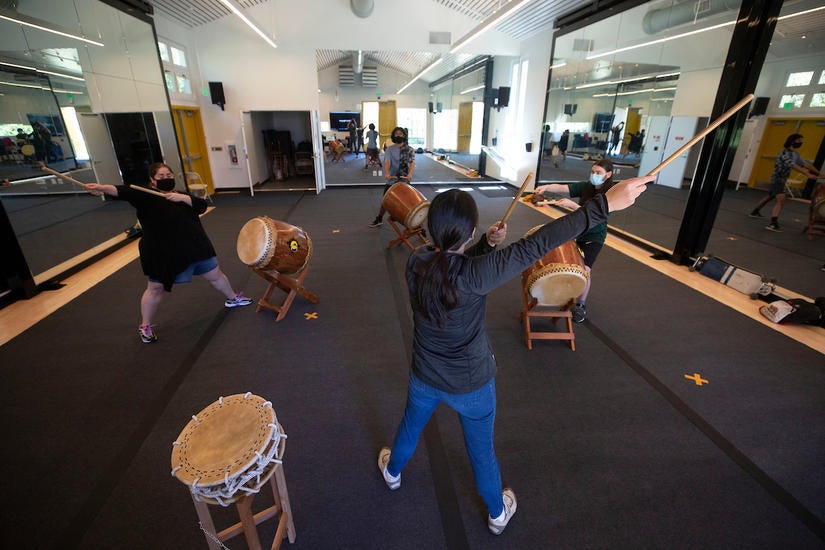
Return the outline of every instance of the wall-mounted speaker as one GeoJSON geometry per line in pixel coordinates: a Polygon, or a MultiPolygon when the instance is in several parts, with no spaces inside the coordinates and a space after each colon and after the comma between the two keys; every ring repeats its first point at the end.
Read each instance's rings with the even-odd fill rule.
{"type": "Polygon", "coordinates": [[[495,104],[496,107],[508,107],[509,102],[511,87],[499,87],[497,94],[497,101],[495,104]]]}
{"type": "Polygon", "coordinates": [[[753,116],[764,115],[766,112],[770,101],[770,97],[756,97],[754,101],[752,109],[749,115],[749,118],[753,116]]]}
{"type": "Polygon", "coordinates": [[[569,115],[573,115],[576,113],[577,109],[577,104],[564,104],[564,114],[569,115]]]}
{"type": "Polygon", "coordinates": [[[441,113],[442,111],[442,103],[440,102],[438,102],[436,106],[436,112],[441,113]]]}
{"type": "Polygon", "coordinates": [[[210,95],[212,104],[215,104],[220,106],[223,111],[226,103],[224,93],[223,86],[221,82],[209,82],[208,85],[209,85],[210,95]]]}
{"type": "Polygon", "coordinates": [[[430,113],[434,113],[434,106],[433,102],[428,102],[428,112],[430,113]]]}

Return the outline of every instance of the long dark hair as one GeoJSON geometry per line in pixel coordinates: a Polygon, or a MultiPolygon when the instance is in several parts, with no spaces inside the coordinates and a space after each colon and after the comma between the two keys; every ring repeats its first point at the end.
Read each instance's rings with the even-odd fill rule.
{"type": "Polygon", "coordinates": [[[580,202],[583,203],[592,198],[597,194],[605,192],[614,185],[613,176],[613,172],[614,166],[612,161],[606,158],[604,158],[594,163],[594,166],[600,166],[611,175],[606,179],[601,187],[597,189],[593,184],[589,182],[581,196],[580,202]]]}
{"type": "Polygon", "coordinates": [[[448,311],[458,306],[459,296],[450,269],[450,260],[448,251],[456,251],[465,243],[471,239],[478,220],[478,210],[475,202],[469,193],[454,188],[440,194],[431,202],[428,213],[428,227],[436,252],[429,258],[414,263],[410,280],[410,292],[413,309],[418,311],[426,318],[444,327],[448,311]]]}
{"type": "Polygon", "coordinates": [[[157,162],[149,165],[148,171],[150,179],[154,179],[157,172],[163,168],[167,168],[171,172],[172,172],[171,168],[166,164],[161,162],[157,162]]]}
{"type": "Polygon", "coordinates": [[[784,148],[790,148],[793,144],[793,143],[799,139],[803,138],[803,135],[796,133],[789,135],[786,139],[784,144],[784,148]]]}

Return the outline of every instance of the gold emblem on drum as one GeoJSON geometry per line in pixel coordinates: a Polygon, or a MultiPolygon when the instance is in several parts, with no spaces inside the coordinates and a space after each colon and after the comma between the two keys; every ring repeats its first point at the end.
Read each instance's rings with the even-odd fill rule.
{"type": "Polygon", "coordinates": [[[299,242],[295,239],[291,239],[288,244],[289,244],[289,248],[293,253],[298,251],[299,247],[299,242]]]}

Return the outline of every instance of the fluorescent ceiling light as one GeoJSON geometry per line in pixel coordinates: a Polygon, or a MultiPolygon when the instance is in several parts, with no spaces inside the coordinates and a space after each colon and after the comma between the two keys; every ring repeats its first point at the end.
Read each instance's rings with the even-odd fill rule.
{"type": "Polygon", "coordinates": [[[632,95],[640,93],[658,92],[667,91],[672,91],[678,89],[675,87],[671,87],[667,88],[651,88],[633,91],[614,93],[609,93],[595,94],[591,97],[606,97],[619,96],[632,95]]]}
{"type": "Polygon", "coordinates": [[[439,57],[429,65],[421,71],[395,93],[400,94],[406,89],[413,83],[433,68],[442,62],[443,58],[439,57]]]}
{"type": "Polygon", "coordinates": [[[691,31],[672,36],[654,40],[640,44],[617,49],[602,53],[590,55],[586,57],[586,60],[590,60],[640,48],[666,42],[712,30],[735,24],[735,20],[691,31]]]}
{"type": "Polygon", "coordinates": [[[266,42],[274,48],[278,48],[274,41],[265,34],[259,27],[243,14],[239,6],[232,0],[218,0],[229,9],[266,42]]]}
{"type": "Polygon", "coordinates": [[[550,70],[563,67],[567,65],[567,62],[559,62],[561,63],[554,64],[549,67],[550,70]]]}
{"type": "Polygon", "coordinates": [[[461,91],[460,95],[485,88],[485,84],[478,84],[480,85],[473,86],[461,91]]]}
{"type": "Polygon", "coordinates": [[[5,85],[9,86],[18,87],[38,89],[46,91],[51,91],[57,93],[63,93],[70,94],[83,95],[83,91],[63,90],[65,89],[52,88],[36,85],[24,84],[0,81],[0,85],[5,85]]]}
{"type": "Polygon", "coordinates": [[[62,36],[82,41],[91,44],[103,47],[103,43],[92,40],[76,35],[64,32],[28,21],[18,18],[11,17],[1,14],[0,15],[0,19],[41,30],[62,36]]]}
{"type": "Polygon", "coordinates": [[[796,13],[790,14],[784,16],[780,16],[777,20],[783,20],[797,16],[811,13],[825,9],[825,6],[821,6],[819,7],[801,11],[796,13]]]}
{"type": "Polygon", "coordinates": [[[622,84],[632,82],[654,78],[663,78],[675,76],[681,74],[678,72],[652,76],[649,75],[620,80],[606,81],[595,82],[576,86],[575,89],[582,89],[601,86],[622,84]]]}
{"type": "Polygon", "coordinates": [[[24,69],[41,73],[48,74],[60,77],[85,82],[83,78],[78,77],[55,72],[43,70],[33,67],[22,65],[5,62],[0,61],[0,65],[24,69]]]}
{"type": "Polygon", "coordinates": [[[462,48],[495,25],[513,14],[518,10],[527,4],[532,0],[512,0],[481,23],[481,24],[466,35],[458,40],[452,47],[449,52],[452,55],[462,48]]]}

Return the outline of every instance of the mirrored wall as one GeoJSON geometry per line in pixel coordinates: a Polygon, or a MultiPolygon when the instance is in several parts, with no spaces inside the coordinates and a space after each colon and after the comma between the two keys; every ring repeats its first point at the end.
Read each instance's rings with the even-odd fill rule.
{"type": "Polygon", "coordinates": [[[42,166],[80,181],[119,184],[146,183],[151,162],[168,162],[177,173],[181,168],[152,22],[141,14],[131,15],[99,0],[76,0],[60,2],[31,0],[3,4],[0,20],[0,142],[2,149],[0,168],[0,197],[36,284],[71,265],[72,259],[110,240],[122,239],[125,230],[136,222],[130,205],[90,196],[74,184],[52,176],[42,166]]]}
{"type": "MultiPolygon", "coordinates": [[[[593,162],[605,159],[612,161],[616,180],[650,172],[705,127],[717,92],[740,4],[738,0],[711,1],[697,11],[695,2],[669,0],[649,2],[569,32],[560,31],[555,37],[538,167],[540,183],[586,180],[593,162]]],[[[748,119],[738,147],[750,148],[751,163],[756,157],[768,177],[784,137],[795,131],[809,134],[807,161],[813,161],[823,142],[818,124],[825,128],[825,109],[797,109],[792,91],[776,92],[778,85],[795,70],[811,72],[809,101],[801,106],[816,105],[816,80],[825,66],[821,55],[825,24],[821,2],[802,0],[784,2],[757,88],[757,95],[771,95],[768,115],[748,119]],[[762,151],[759,144],[772,124],[779,126],[778,148],[762,151]]],[[[764,230],[765,223],[746,226],[747,213],[766,192],[767,176],[760,179],[757,164],[752,175],[744,160],[733,165],[737,173],[726,177],[729,181],[706,253],[713,253],[759,273],[766,273],[791,289],[817,297],[822,290],[800,276],[806,259],[816,258],[816,245],[802,235],[808,204],[788,204],[787,219],[795,234],[778,236],[764,230]],[[760,243],[794,253],[795,264],[758,259],[760,243]]],[[[611,225],[629,232],[669,252],[674,249],[701,148],[700,142],[663,169],[636,206],[611,217],[611,225]]],[[[769,220],[770,206],[764,212],[769,220]]]]}

